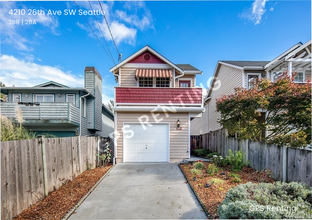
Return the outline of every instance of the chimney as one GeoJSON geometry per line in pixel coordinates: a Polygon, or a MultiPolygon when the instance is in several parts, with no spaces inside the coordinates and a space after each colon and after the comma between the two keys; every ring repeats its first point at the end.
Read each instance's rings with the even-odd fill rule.
{"type": "Polygon", "coordinates": [[[85,88],[96,98],[89,98],[87,101],[87,128],[91,130],[97,131],[101,131],[102,127],[102,78],[100,74],[96,69],[95,67],[86,67],[84,72],[85,76],[85,88]]]}

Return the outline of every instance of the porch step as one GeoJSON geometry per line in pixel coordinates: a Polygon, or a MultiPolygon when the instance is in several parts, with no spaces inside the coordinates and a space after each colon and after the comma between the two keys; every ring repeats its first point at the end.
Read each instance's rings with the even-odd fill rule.
{"type": "Polygon", "coordinates": [[[212,160],[203,158],[191,156],[191,158],[183,159],[183,163],[194,162],[198,161],[199,160],[203,161],[204,162],[209,162],[212,160]]]}

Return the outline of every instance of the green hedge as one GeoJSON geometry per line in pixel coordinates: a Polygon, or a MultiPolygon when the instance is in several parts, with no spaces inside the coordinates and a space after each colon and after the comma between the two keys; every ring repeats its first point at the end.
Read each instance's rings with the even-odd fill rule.
{"type": "Polygon", "coordinates": [[[263,219],[282,219],[286,218],[290,219],[297,218],[312,219],[312,188],[308,188],[304,185],[296,182],[286,183],[277,182],[273,184],[269,183],[261,183],[257,184],[248,182],[248,183],[240,185],[229,190],[223,202],[219,207],[218,214],[221,219],[254,219],[258,218],[263,219]]]}
{"type": "Polygon", "coordinates": [[[207,149],[195,149],[194,152],[195,155],[198,156],[205,156],[211,152],[207,149]]]}

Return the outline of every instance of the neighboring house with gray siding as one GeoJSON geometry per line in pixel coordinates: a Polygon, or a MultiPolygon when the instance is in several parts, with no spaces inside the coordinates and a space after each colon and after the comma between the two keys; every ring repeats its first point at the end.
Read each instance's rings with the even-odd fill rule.
{"type": "Polygon", "coordinates": [[[1,102],[1,114],[16,122],[16,112],[19,108],[24,118],[23,126],[39,134],[51,134],[60,137],[67,137],[79,135],[85,136],[94,135],[106,136],[114,130],[110,128],[114,120],[111,113],[106,112],[102,103],[102,78],[98,71],[93,67],[86,67],[84,73],[85,77],[84,82],[85,86],[83,88],[69,87],[53,81],[48,82],[32,87],[5,87],[1,88],[1,92],[7,95],[7,102],[1,102]]]}
{"type": "Polygon", "coordinates": [[[200,135],[214,131],[222,128],[218,120],[220,120],[221,116],[216,110],[216,98],[219,98],[223,95],[229,95],[234,93],[234,88],[241,87],[248,89],[253,86],[252,82],[257,79],[267,78],[274,82],[286,72],[290,76],[295,73],[297,73],[293,81],[297,83],[304,83],[311,79],[311,40],[304,44],[298,43],[271,61],[218,61],[214,74],[214,79],[211,87],[205,100],[205,111],[202,118],[195,118],[191,122],[191,135],[200,135]]]}

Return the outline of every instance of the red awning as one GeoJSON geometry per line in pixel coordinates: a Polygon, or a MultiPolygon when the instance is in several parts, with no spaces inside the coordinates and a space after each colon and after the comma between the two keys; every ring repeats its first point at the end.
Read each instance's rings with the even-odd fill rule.
{"type": "Polygon", "coordinates": [[[172,78],[172,70],[164,69],[138,69],[137,68],[135,77],[151,77],[168,78],[172,78]]]}

